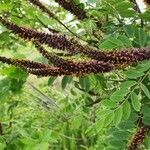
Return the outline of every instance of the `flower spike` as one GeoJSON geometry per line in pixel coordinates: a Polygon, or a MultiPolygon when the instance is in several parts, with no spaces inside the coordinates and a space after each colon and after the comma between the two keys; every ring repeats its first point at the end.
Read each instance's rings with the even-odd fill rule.
{"type": "Polygon", "coordinates": [[[0,22],[4,25],[10,30],[11,30],[16,34],[18,34],[21,38],[31,40],[37,41],[41,44],[46,44],[53,48],[59,49],[62,50],[66,50],[71,54],[73,54],[80,53],[89,57],[95,60],[100,61],[107,63],[107,62],[115,65],[122,65],[126,64],[129,65],[133,63],[136,63],[140,61],[146,60],[150,60],[150,49],[149,47],[145,48],[136,48],[126,49],[121,51],[109,52],[99,51],[95,50],[90,47],[84,47],[77,42],[77,43],[72,42],[72,41],[67,39],[65,35],[55,34],[47,34],[42,32],[38,32],[34,30],[25,28],[24,27],[20,27],[12,23],[10,23],[6,21],[1,16],[0,18],[0,22]]]}
{"type": "Polygon", "coordinates": [[[40,53],[52,63],[56,66],[59,67],[60,67],[65,70],[73,73],[74,74],[82,74],[95,73],[104,72],[108,72],[108,71],[113,69],[113,65],[109,63],[105,62],[99,61],[94,60],[86,62],[85,61],[81,62],[74,62],[70,60],[66,60],[62,58],[61,58],[54,54],[45,50],[39,43],[35,42],[34,42],[37,49],[40,53]]]}
{"type": "MultiPolygon", "coordinates": [[[[62,62],[62,66],[60,61],[57,65],[61,67],[52,67],[46,64],[36,63],[38,62],[32,62],[28,60],[21,60],[8,58],[0,56],[0,61],[7,64],[12,65],[13,65],[22,69],[30,73],[37,74],[35,75],[48,76],[54,76],[69,75],[73,75],[78,76],[92,73],[96,73],[111,72],[109,71],[113,70],[113,66],[107,63],[95,61],[87,62],[83,62],[75,63],[71,62],[70,64],[67,64],[69,62],[65,62],[66,64],[65,68],[64,66],[63,68],[63,64],[62,62]]],[[[56,64],[56,62],[54,63],[56,64]]]]}
{"type": "Polygon", "coordinates": [[[14,65],[18,67],[32,68],[35,69],[45,68],[49,68],[50,67],[46,64],[44,64],[32,61],[28,60],[25,60],[21,59],[23,60],[17,59],[13,59],[0,56],[0,61],[9,65],[14,65]]]}
{"type": "Polygon", "coordinates": [[[130,150],[138,150],[140,144],[142,144],[144,140],[147,136],[150,130],[150,127],[148,126],[143,126],[139,128],[139,129],[134,135],[128,148],[130,150]]]}

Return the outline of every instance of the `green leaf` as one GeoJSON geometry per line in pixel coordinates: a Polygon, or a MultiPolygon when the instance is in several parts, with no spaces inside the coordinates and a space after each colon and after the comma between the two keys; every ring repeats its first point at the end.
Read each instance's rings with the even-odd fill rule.
{"type": "Polygon", "coordinates": [[[123,17],[129,18],[135,16],[136,14],[134,10],[132,10],[128,9],[130,10],[125,10],[120,12],[120,15],[123,17]]]}
{"type": "Polygon", "coordinates": [[[139,64],[136,66],[136,70],[139,72],[144,72],[150,69],[150,61],[143,61],[143,62],[139,64]]]}
{"type": "Polygon", "coordinates": [[[28,77],[28,73],[27,73],[21,69],[14,67],[10,67],[3,69],[0,73],[3,75],[7,75],[7,77],[12,78],[18,80],[26,81],[27,77],[28,77]]]}
{"type": "Polygon", "coordinates": [[[120,48],[124,46],[121,40],[117,39],[113,37],[109,37],[109,38],[105,40],[105,41],[100,44],[99,48],[108,50],[109,48],[110,50],[116,48],[120,48]]]}
{"type": "Polygon", "coordinates": [[[10,90],[15,93],[17,93],[21,91],[22,87],[25,82],[25,81],[13,79],[11,79],[10,84],[10,90]]]}
{"type": "Polygon", "coordinates": [[[0,10],[1,14],[3,11],[6,12],[11,10],[13,6],[11,1],[7,1],[4,3],[0,3],[0,10]]]}
{"type": "Polygon", "coordinates": [[[74,89],[76,88],[71,88],[71,90],[70,91],[73,96],[77,96],[77,93],[74,89]]]}
{"type": "Polygon", "coordinates": [[[55,22],[50,19],[49,20],[47,16],[42,14],[38,11],[37,10],[36,16],[38,19],[39,20],[45,25],[47,26],[47,25],[51,26],[54,25],[55,22]]]}
{"type": "Polygon", "coordinates": [[[64,76],[62,80],[61,86],[63,90],[64,89],[65,89],[68,83],[70,83],[72,81],[72,77],[70,76],[64,76]]]}
{"type": "Polygon", "coordinates": [[[123,117],[126,121],[130,116],[131,112],[131,106],[128,100],[126,100],[123,105],[123,117]]]}
{"type": "Polygon", "coordinates": [[[6,144],[2,143],[0,143],[0,150],[4,150],[6,148],[6,144]]]}
{"type": "Polygon", "coordinates": [[[26,82],[28,75],[29,74],[20,69],[15,67],[9,67],[4,69],[1,71],[2,76],[3,75],[6,75],[9,80],[9,90],[10,90],[15,93],[17,93],[21,91],[23,84],[26,82]]]}
{"type": "Polygon", "coordinates": [[[130,79],[136,79],[142,76],[144,76],[144,73],[136,70],[127,70],[129,71],[125,71],[124,74],[130,79]]]}
{"type": "Polygon", "coordinates": [[[119,15],[121,15],[123,17],[134,17],[136,13],[135,12],[133,9],[134,8],[134,4],[127,1],[123,1],[121,2],[120,2],[115,5],[115,9],[118,11],[119,15]],[[125,9],[122,9],[123,8],[125,9]]]}
{"type": "Polygon", "coordinates": [[[105,127],[109,125],[109,123],[110,125],[114,118],[114,113],[110,113],[106,116],[105,121],[104,123],[105,127]]]}
{"type": "Polygon", "coordinates": [[[79,79],[79,83],[82,89],[86,90],[84,91],[89,91],[90,87],[90,81],[88,77],[80,77],[79,79]]]}
{"type": "Polygon", "coordinates": [[[84,23],[84,27],[85,29],[88,34],[92,34],[94,29],[96,29],[96,25],[94,21],[89,19],[87,20],[85,20],[84,23]]]}
{"type": "Polygon", "coordinates": [[[135,33],[136,39],[133,41],[141,47],[144,47],[146,43],[146,35],[144,31],[142,30],[144,29],[139,28],[135,33]]]}
{"type": "Polygon", "coordinates": [[[150,125],[150,116],[149,118],[150,110],[150,106],[144,105],[142,108],[143,118],[142,116],[143,120],[143,123],[147,125],[150,125]]]}
{"type": "Polygon", "coordinates": [[[42,143],[38,143],[35,147],[35,149],[42,150],[48,150],[49,148],[49,143],[47,142],[40,142],[42,143]]]}
{"type": "Polygon", "coordinates": [[[149,22],[150,18],[150,10],[148,8],[144,13],[140,13],[139,16],[140,17],[144,20],[149,22]]]}
{"type": "Polygon", "coordinates": [[[4,101],[5,99],[6,98],[10,95],[9,94],[10,84],[11,80],[5,77],[6,78],[0,78],[0,101],[1,103],[6,101],[4,101]]]}
{"type": "Polygon", "coordinates": [[[110,142],[109,140],[109,145],[113,146],[118,148],[119,150],[124,148],[126,143],[122,140],[113,138],[111,138],[110,142]]]}
{"type": "Polygon", "coordinates": [[[48,80],[48,84],[49,86],[53,84],[56,78],[57,77],[50,77],[48,80]]]}
{"type": "Polygon", "coordinates": [[[105,109],[101,110],[102,109],[98,110],[98,112],[96,114],[98,118],[104,118],[109,115],[111,111],[109,109],[105,109]]]}
{"type": "Polygon", "coordinates": [[[121,40],[125,48],[126,46],[126,48],[129,47],[127,48],[133,47],[132,42],[128,37],[124,35],[121,35],[117,38],[120,40],[121,40]]]}
{"type": "Polygon", "coordinates": [[[42,133],[40,139],[42,143],[45,142],[49,142],[51,139],[51,135],[52,131],[49,129],[45,128],[42,133]]]}
{"type": "Polygon", "coordinates": [[[142,111],[143,115],[149,117],[150,111],[150,106],[145,105],[142,107],[142,111]]]}
{"type": "Polygon", "coordinates": [[[133,107],[136,111],[140,111],[141,105],[141,103],[136,93],[132,92],[131,95],[131,102],[133,107]]]}
{"type": "Polygon", "coordinates": [[[146,86],[144,84],[140,83],[140,86],[142,90],[149,99],[150,99],[150,92],[146,86]]]}
{"type": "Polygon", "coordinates": [[[126,88],[123,88],[116,90],[110,97],[111,100],[117,102],[123,100],[125,96],[129,93],[129,90],[126,88]]]}
{"type": "Polygon", "coordinates": [[[105,79],[104,75],[100,74],[102,75],[94,75],[96,81],[94,87],[97,87],[98,91],[102,89],[103,91],[106,87],[107,89],[106,81],[106,77],[105,79]]]}
{"type": "Polygon", "coordinates": [[[96,127],[95,129],[95,124],[93,124],[89,126],[85,132],[85,134],[87,134],[89,136],[93,136],[97,134],[96,127]]]}
{"type": "Polygon", "coordinates": [[[104,99],[106,100],[102,100],[101,105],[103,105],[107,108],[115,108],[117,105],[117,103],[109,99],[104,99]]]}
{"type": "Polygon", "coordinates": [[[123,1],[118,3],[115,5],[115,8],[121,12],[123,7],[125,10],[133,7],[134,7],[134,4],[127,1],[123,1]]]}
{"type": "Polygon", "coordinates": [[[82,116],[77,116],[73,118],[71,122],[71,126],[73,130],[76,130],[80,128],[78,127],[80,127],[82,123],[82,118],[83,120],[82,116]]]}
{"type": "Polygon", "coordinates": [[[34,139],[30,137],[25,137],[19,140],[23,143],[23,144],[27,146],[34,147],[36,144],[37,146],[38,140],[36,139],[34,139]]]}
{"type": "Polygon", "coordinates": [[[107,146],[107,150],[118,150],[118,148],[113,146],[107,146]]]}
{"type": "Polygon", "coordinates": [[[116,126],[121,122],[122,116],[123,111],[121,110],[123,110],[121,106],[120,107],[116,109],[114,113],[114,117],[113,121],[115,126],[116,126]]]}
{"type": "Polygon", "coordinates": [[[144,124],[149,126],[150,124],[150,117],[144,116],[143,117],[143,122],[144,124]]]}
{"type": "Polygon", "coordinates": [[[137,29],[137,27],[132,25],[125,25],[124,28],[126,35],[130,38],[134,38],[135,33],[135,29],[137,29]]]}
{"type": "Polygon", "coordinates": [[[95,127],[98,134],[102,129],[103,129],[105,121],[105,118],[103,118],[98,120],[97,120],[95,124],[95,127]]]}
{"type": "Polygon", "coordinates": [[[130,80],[123,82],[120,86],[121,89],[124,88],[130,89],[131,87],[137,84],[137,82],[133,80],[130,80]]]}
{"type": "Polygon", "coordinates": [[[122,130],[120,131],[121,130],[117,131],[116,131],[112,133],[112,134],[115,139],[123,140],[127,140],[130,136],[130,132],[122,130]]]}

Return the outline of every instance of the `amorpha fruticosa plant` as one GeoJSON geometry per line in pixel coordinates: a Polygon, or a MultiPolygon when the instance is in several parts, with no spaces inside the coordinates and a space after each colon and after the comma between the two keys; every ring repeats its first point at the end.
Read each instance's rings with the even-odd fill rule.
{"type": "MultiPolygon", "coordinates": [[[[55,20],[59,24],[66,30],[67,34],[63,33],[44,24],[38,18],[37,20],[49,31],[47,32],[41,31],[23,26],[18,25],[5,17],[9,18],[6,12],[2,13],[0,17],[0,24],[5,27],[18,37],[22,38],[26,42],[32,42],[36,49],[42,56],[48,60],[49,64],[42,63],[24,59],[19,59],[9,58],[5,56],[0,56],[0,62],[20,68],[26,72],[39,76],[50,76],[48,77],[68,76],[79,77],[80,83],[76,85],[79,90],[93,96],[100,97],[94,90],[86,90],[86,83],[82,84],[83,83],[82,79],[87,77],[90,75],[102,75],[106,85],[108,80],[116,73],[117,79],[111,79],[114,85],[113,90],[106,88],[105,92],[110,91],[108,98],[103,97],[87,105],[93,107],[100,102],[104,103],[103,109],[108,105],[108,111],[100,121],[94,118],[94,123],[93,128],[99,128],[99,132],[103,126],[109,125],[113,122],[115,126],[119,125],[124,114],[127,121],[130,117],[131,109],[137,116],[137,121],[132,122],[138,126],[132,138],[130,136],[126,141],[126,145],[123,147],[134,150],[138,149],[143,143],[147,136],[150,129],[150,125],[144,122],[145,118],[144,116],[140,121],[140,126],[138,121],[140,116],[144,114],[143,108],[148,105],[147,99],[150,99],[149,86],[147,82],[149,79],[149,72],[150,48],[148,43],[145,39],[149,40],[148,22],[143,15],[149,15],[141,12],[138,4],[134,1],[121,0],[120,2],[105,0],[96,3],[99,6],[91,5],[87,6],[93,11],[89,11],[78,4],[73,0],[54,0],[58,5],[60,7],[72,14],[75,19],[82,23],[83,22],[89,20],[94,24],[94,28],[91,33],[87,33],[83,36],[73,31],[59,19],[59,17],[47,6],[38,0],[28,0],[28,4],[47,15],[51,19],[55,20]],[[117,31],[115,28],[118,28],[120,36],[119,38],[116,36],[109,38],[112,31],[109,34],[109,24],[117,31]],[[104,39],[101,39],[101,35],[96,35],[100,31],[104,32],[102,33],[108,36],[109,41],[105,36],[105,40],[99,47],[99,40],[103,41],[104,39]],[[49,48],[62,51],[61,56],[56,52],[49,52],[49,48]],[[118,75],[120,71],[125,71],[126,79],[118,75]],[[127,26],[128,22],[133,23],[138,26],[130,28],[127,26]],[[80,55],[85,60],[71,59],[72,57],[76,58],[80,55]],[[108,45],[112,45],[112,51],[106,50],[108,45]],[[107,104],[106,99],[110,99],[112,104],[107,104]],[[137,67],[137,72],[132,70],[132,67],[137,67]],[[122,48],[121,46],[123,42],[127,42],[122,48]],[[104,17],[99,16],[100,11],[104,17]],[[126,7],[125,11],[120,7],[126,7]],[[127,29],[125,35],[123,29],[127,29]],[[113,45],[118,45],[118,47],[113,47],[113,45]],[[142,100],[138,100],[141,95],[142,100]],[[118,85],[114,84],[117,80],[118,85]],[[98,127],[99,122],[102,126],[98,127]],[[135,76],[131,74],[135,72],[135,76]],[[132,31],[134,35],[132,38],[132,31]],[[107,76],[109,72],[110,77],[107,76]],[[145,69],[139,69],[140,67],[145,69]],[[110,122],[106,122],[110,120],[110,122]]],[[[145,1],[148,5],[150,1],[145,1]]],[[[84,82],[88,82],[85,79],[84,82]]],[[[95,134],[99,134],[96,131],[95,134]]]]}

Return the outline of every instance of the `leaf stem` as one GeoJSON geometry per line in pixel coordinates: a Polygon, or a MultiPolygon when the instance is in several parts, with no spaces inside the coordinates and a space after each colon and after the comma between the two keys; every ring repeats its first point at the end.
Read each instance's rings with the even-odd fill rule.
{"type": "Polygon", "coordinates": [[[1,122],[0,123],[0,135],[3,135],[3,126],[1,122]]]}

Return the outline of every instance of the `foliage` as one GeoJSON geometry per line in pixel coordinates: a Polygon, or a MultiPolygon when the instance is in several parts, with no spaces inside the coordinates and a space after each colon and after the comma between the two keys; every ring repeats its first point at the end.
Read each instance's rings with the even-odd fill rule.
{"type": "MultiPolygon", "coordinates": [[[[143,126],[149,129],[150,125],[150,60],[128,66],[120,65],[118,70],[107,73],[92,74],[78,77],[72,76],[38,78],[25,72],[18,68],[0,64],[0,150],[14,150],[18,149],[29,150],[34,150],[38,149],[42,150],[53,149],[57,149],[72,150],[76,149],[97,150],[101,149],[108,150],[118,150],[129,149],[139,131],[143,126]]],[[[65,28],[56,18],[50,18],[43,12],[32,5],[28,1],[20,0],[2,0],[0,3],[0,14],[12,22],[20,26],[25,26],[29,28],[33,28],[39,31],[44,31],[49,32],[47,28],[51,28],[63,34],[67,34],[73,40],[77,38],[82,44],[85,40],[89,45],[99,49],[103,49],[107,52],[113,52],[117,49],[150,47],[150,16],[149,9],[142,13],[135,8],[135,3],[125,0],[88,0],[85,4],[78,0],[74,0],[74,5],[86,11],[86,16],[80,20],[77,12],[71,17],[72,9],[69,14],[66,8],[66,10],[60,6],[51,4],[52,0],[50,2],[50,6],[46,5],[57,17],[63,24],[65,21],[65,28]],[[78,36],[73,39],[72,36],[78,36]]],[[[10,56],[17,58],[25,58],[37,60],[47,64],[47,60],[40,56],[35,49],[32,43],[20,38],[1,25],[0,28],[0,54],[10,56]]],[[[136,146],[140,149],[148,150],[150,146],[150,139],[146,131],[144,138],[136,146]]],[[[79,54],[75,56],[65,56],[64,52],[62,58],[69,59],[88,60],[89,58],[79,54]]],[[[56,54],[61,54],[61,51],[51,48],[50,51],[56,54]]]]}

